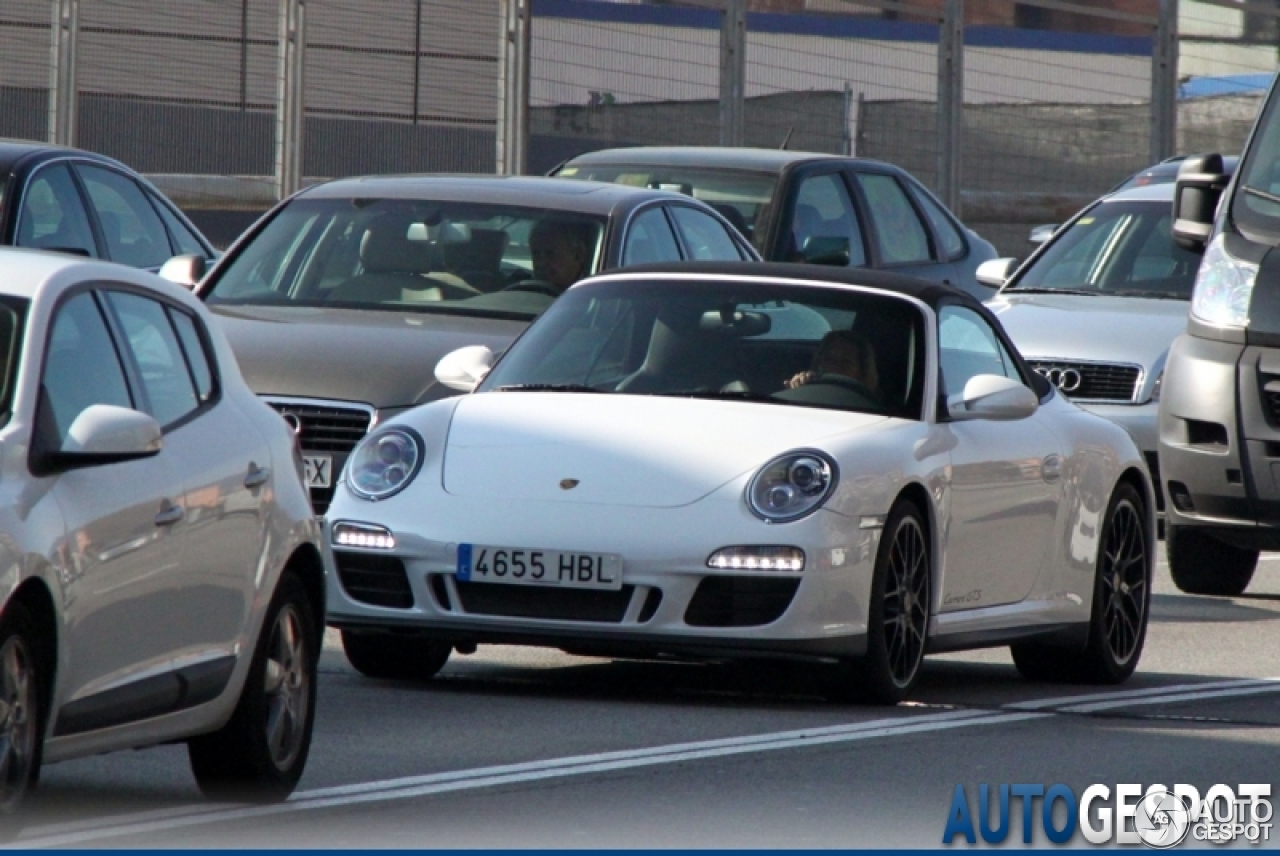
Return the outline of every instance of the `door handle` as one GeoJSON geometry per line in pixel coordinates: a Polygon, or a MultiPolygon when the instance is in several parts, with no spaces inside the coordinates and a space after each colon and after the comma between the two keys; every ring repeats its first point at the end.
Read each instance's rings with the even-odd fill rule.
{"type": "Polygon", "coordinates": [[[185,511],[182,506],[174,503],[171,500],[165,499],[162,504],[161,510],[155,517],[155,526],[170,526],[182,520],[185,515],[185,511]]]}
{"type": "Polygon", "coordinates": [[[1061,477],[1061,465],[1062,461],[1060,455],[1056,454],[1047,455],[1042,461],[1041,468],[1041,474],[1044,481],[1049,482],[1055,482],[1061,477]]]}
{"type": "Polygon", "coordinates": [[[254,462],[250,462],[247,475],[244,480],[244,486],[248,489],[253,489],[261,486],[267,482],[270,476],[270,471],[269,467],[260,467],[254,462]]]}

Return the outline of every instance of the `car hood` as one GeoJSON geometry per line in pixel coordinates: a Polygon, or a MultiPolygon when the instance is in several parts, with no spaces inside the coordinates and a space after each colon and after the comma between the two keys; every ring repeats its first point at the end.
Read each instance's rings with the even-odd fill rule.
{"type": "Polygon", "coordinates": [[[1035,294],[1022,295],[1006,291],[987,305],[995,313],[1022,354],[1029,358],[1074,359],[1102,362],[1138,364],[1149,371],[1161,361],[1175,337],[1185,330],[1190,302],[1177,300],[1102,296],[1035,294]]]}
{"type": "Polygon", "coordinates": [[[365,402],[379,409],[403,407],[455,394],[435,381],[434,368],[440,358],[454,349],[482,343],[496,352],[506,348],[529,322],[424,313],[296,307],[254,307],[214,305],[210,307],[231,344],[246,382],[258,394],[365,402]]]}
{"type": "Polygon", "coordinates": [[[769,404],[610,394],[576,394],[525,392],[492,392],[463,398],[455,409],[448,436],[443,479],[446,492],[465,497],[669,508],[689,504],[787,450],[818,445],[827,438],[888,421],[882,416],[769,404]]]}

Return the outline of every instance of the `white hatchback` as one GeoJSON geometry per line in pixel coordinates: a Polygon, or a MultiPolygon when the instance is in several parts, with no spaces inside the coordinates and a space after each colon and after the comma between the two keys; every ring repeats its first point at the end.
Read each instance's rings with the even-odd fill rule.
{"type": "Polygon", "coordinates": [[[306,762],[312,729],[324,585],[316,530],[288,426],[245,386],[229,348],[198,299],[151,274],[107,263],[24,250],[0,250],[0,623],[0,809],[13,809],[37,779],[41,764],[113,750],[187,739],[196,780],[205,793],[277,800],[292,791],[306,762]]]}

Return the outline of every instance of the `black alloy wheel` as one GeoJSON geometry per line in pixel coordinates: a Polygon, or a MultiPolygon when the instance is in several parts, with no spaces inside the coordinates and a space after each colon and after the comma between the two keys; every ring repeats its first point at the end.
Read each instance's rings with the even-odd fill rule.
{"type": "Polygon", "coordinates": [[[1053,683],[1119,684],[1135,671],[1143,647],[1148,624],[1152,574],[1154,565],[1146,503],[1136,489],[1127,482],[1117,486],[1108,508],[1099,545],[1087,642],[1083,650],[1032,642],[1011,645],[1015,665],[1024,678],[1053,683]]]}
{"type": "Polygon", "coordinates": [[[911,500],[901,500],[889,515],[881,536],[871,584],[867,650],[864,657],[846,664],[835,695],[873,704],[897,704],[907,697],[918,681],[926,646],[932,588],[931,581],[931,554],[927,529],[922,513],[911,500]]]}
{"type": "Polygon", "coordinates": [[[36,638],[34,624],[21,603],[10,603],[4,607],[4,618],[0,622],[0,814],[12,814],[38,779],[41,756],[41,709],[40,676],[32,645],[36,638]]]}

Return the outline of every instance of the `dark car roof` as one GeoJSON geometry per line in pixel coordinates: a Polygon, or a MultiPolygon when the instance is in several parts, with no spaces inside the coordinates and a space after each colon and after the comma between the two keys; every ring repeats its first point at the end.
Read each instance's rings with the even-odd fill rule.
{"type": "Polygon", "coordinates": [[[982,304],[969,294],[951,286],[901,274],[864,268],[841,268],[808,264],[765,262],[683,262],[632,266],[603,273],[598,276],[675,273],[694,273],[715,276],[747,276],[763,278],[801,280],[858,286],[878,289],[915,298],[933,307],[942,301],[961,302],[985,312],[982,304]]]}
{"type": "Polygon", "coordinates": [[[4,138],[0,138],[0,172],[8,172],[21,160],[29,155],[40,154],[52,157],[60,155],[74,156],[124,167],[118,161],[100,154],[84,150],[36,141],[4,138]]]}
{"type": "Polygon", "coordinates": [[[652,199],[666,199],[693,202],[690,197],[673,192],[647,189],[609,183],[578,181],[541,177],[478,175],[394,175],[346,178],[324,183],[305,190],[299,196],[304,198],[339,199],[358,197],[452,201],[542,207],[588,214],[608,214],[620,205],[635,204],[652,199]]]}
{"type": "Polygon", "coordinates": [[[791,164],[808,161],[831,160],[858,162],[886,166],[881,162],[863,158],[851,158],[829,154],[772,149],[720,147],[674,146],[670,147],[639,147],[606,149],[583,154],[571,159],[567,164],[578,165],[630,165],[699,167],[778,172],[791,164]]]}

